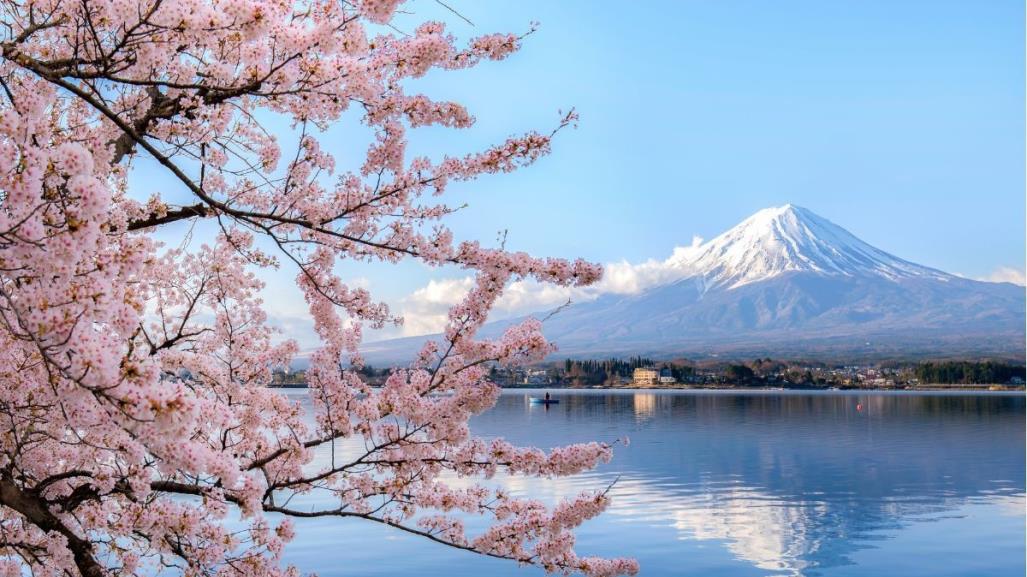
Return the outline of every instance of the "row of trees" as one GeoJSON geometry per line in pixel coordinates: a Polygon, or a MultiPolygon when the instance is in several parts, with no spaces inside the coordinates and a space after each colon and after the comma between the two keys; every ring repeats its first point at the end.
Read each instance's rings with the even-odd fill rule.
{"type": "Polygon", "coordinates": [[[987,362],[946,361],[948,362],[929,362],[919,364],[914,371],[915,377],[922,383],[953,384],[980,384],[1007,383],[1016,378],[1023,382],[1027,372],[1026,366],[999,362],[985,361],[987,362]]]}
{"type": "Polygon", "coordinates": [[[614,358],[603,360],[578,360],[566,359],[564,363],[564,370],[566,374],[571,374],[576,372],[586,374],[602,371],[611,374],[617,374],[621,375],[628,374],[636,368],[649,366],[653,366],[654,362],[651,359],[639,356],[635,356],[625,360],[614,358]]]}
{"type": "MultiPolygon", "coordinates": [[[[951,361],[893,365],[872,370],[836,367],[825,364],[794,363],[766,358],[759,358],[752,361],[712,365],[703,370],[705,382],[753,386],[768,386],[839,387],[858,386],[868,378],[884,378],[897,385],[908,384],[917,381],[923,384],[999,384],[1008,383],[1016,379],[1025,380],[1025,369],[1024,365],[994,361],[951,361]]],[[[578,360],[566,359],[563,364],[563,377],[572,386],[616,385],[631,377],[634,369],[640,367],[652,367],[658,369],[668,369],[678,382],[687,381],[696,374],[697,368],[687,361],[671,361],[659,363],[645,357],[632,357],[627,360],[613,358],[604,360],[578,360]]]]}

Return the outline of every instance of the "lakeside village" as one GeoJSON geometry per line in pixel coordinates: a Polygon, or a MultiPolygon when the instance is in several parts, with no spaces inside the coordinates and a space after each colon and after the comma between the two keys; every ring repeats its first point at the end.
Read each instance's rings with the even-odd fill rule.
{"type": "MultiPolygon", "coordinates": [[[[693,362],[688,360],[656,361],[638,356],[628,359],[586,360],[568,360],[514,368],[494,366],[491,370],[491,379],[504,388],[590,388],[599,389],[622,388],[670,389],[735,388],[814,389],[960,389],[1025,390],[1025,365],[996,361],[949,361],[906,363],[885,363],[865,366],[759,359],[749,362],[693,362]]],[[[305,371],[275,372],[272,387],[303,387],[307,385],[305,371]]],[[[373,385],[381,385],[391,370],[365,366],[358,370],[373,385]]]]}

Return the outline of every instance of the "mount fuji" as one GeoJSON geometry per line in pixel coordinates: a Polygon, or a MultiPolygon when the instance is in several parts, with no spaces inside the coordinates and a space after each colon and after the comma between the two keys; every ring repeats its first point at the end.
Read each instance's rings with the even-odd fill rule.
{"type": "Polygon", "coordinates": [[[689,271],[706,290],[718,288],[734,289],[748,284],[766,281],[788,273],[812,273],[820,276],[859,277],[876,277],[893,281],[916,278],[928,278],[945,282],[957,277],[902,260],[869,245],[842,228],[804,208],[788,204],[782,207],[764,209],[746,219],[738,225],[683,257],[677,265],[689,271]]]}
{"type": "MultiPolygon", "coordinates": [[[[909,262],[869,245],[841,227],[801,207],[790,205],[762,210],[712,240],[676,255],[672,266],[680,272],[677,280],[631,295],[607,295],[566,308],[545,321],[546,336],[560,346],[559,356],[647,355],[652,356],[787,356],[850,358],[964,355],[997,356],[1023,360],[1025,340],[1025,288],[1012,284],[975,281],[909,262]]],[[[368,344],[368,358],[398,358],[408,355],[425,336],[368,344]]],[[[486,324],[482,336],[496,335],[517,319],[486,324]]]]}

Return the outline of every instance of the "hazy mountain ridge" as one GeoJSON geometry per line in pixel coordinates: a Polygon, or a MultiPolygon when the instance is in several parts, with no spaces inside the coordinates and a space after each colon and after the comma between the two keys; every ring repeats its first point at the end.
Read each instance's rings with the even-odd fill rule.
{"type": "MultiPolygon", "coordinates": [[[[865,243],[841,227],[800,207],[788,205],[758,212],[735,227],[680,257],[685,278],[632,295],[605,295],[593,301],[573,305],[546,321],[546,334],[567,356],[642,355],[823,354],[850,356],[887,352],[897,355],[996,355],[1024,358],[1025,288],[1007,283],[988,283],[966,279],[901,259],[865,243]]],[[[427,336],[368,344],[367,358],[393,360],[408,357],[427,336]]],[[[515,319],[487,324],[482,335],[497,335],[515,319]]]]}

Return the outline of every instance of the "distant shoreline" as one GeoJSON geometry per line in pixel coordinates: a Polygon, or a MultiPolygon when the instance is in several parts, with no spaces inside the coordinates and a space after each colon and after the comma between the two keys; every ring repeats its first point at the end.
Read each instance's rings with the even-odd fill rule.
{"type": "Polygon", "coordinates": [[[679,391],[685,390],[700,391],[706,390],[717,391],[778,391],[801,392],[857,392],[866,391],[870,392],[881,391],[887,392],[896,391],[954,391],[977,392],[999,391],[1024,392],[1026,388],[1022,385],[1008,385],[995,384],[991,385],[928,385],[904,387],[770,387],[748,386],[678,386],[660,387],[638,386],[602,387],[571,387],[531,385],[527,386],[513,386],[501,387],[505,390],[532,389],[570,390],[598,390],[679,391]]]}
{"type": "MultiPolygon", "coordinates": [[[[779,392],[837,392],[842,393],[865,392],[966,392],[970,393],[991,392],[1027,392],[1024,385],[1011,386],[998,384],[988,385],[939,385],[924,385],[912,387],[861,387],[857,388],[803,387],[786,387],[708,386],[651,387],[639,386],[603,387],[576,387],[533,385],[500,387],[505,391],[531,390],[574,391],[643,391],[647,392],[670,391],[779,392]]],[[[308,384],[277,384],[267,386],[274,389],[308,389],[308,384]]]]}

